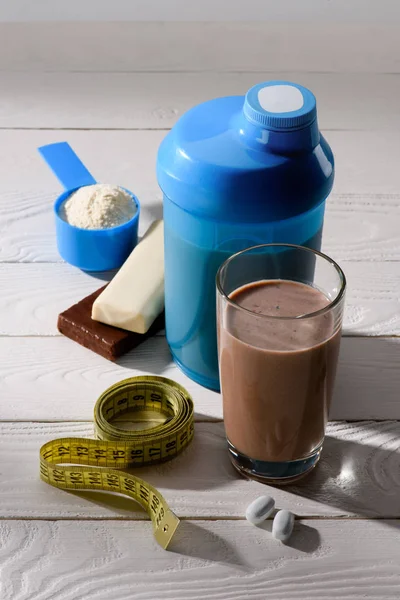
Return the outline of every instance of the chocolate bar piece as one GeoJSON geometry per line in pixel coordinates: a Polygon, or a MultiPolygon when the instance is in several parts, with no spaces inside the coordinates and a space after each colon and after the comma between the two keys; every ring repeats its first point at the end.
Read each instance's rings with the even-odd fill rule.
{"type": "Polygon", "coordinates": [[[94,301],[107,286],[103,287],[80,301],[63,312],[59,315],[57,325],[58,329],[62,334],[76,342],[109,360],[114,361],[119,357],[135,347],[165,327],[164,312],[155,320],[149,331],[145,334],[140,334],[127,331],[91,319],[92,307],[94,301]]]}

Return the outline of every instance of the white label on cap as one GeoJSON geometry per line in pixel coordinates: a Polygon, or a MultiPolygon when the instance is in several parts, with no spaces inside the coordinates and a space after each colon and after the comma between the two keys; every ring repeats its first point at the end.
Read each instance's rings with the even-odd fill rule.
{"type": "Polygon", "coordinates": [[[258,93],[258,99],[261,106],[264,110],[273,113],[282,113],[296,111],[303,107],[304,101],[303,95],[299,89],[290,85],[274,85],[261,88],[258,93]]]}

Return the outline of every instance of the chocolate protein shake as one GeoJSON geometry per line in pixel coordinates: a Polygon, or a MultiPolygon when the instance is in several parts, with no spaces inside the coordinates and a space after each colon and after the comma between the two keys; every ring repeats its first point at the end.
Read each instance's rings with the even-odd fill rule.
{"type": "Polygon", "coordinates": [[[331,302],[322,292],[312,286],[297,282],[277,279],[253,282],[233,291],[228,297],[236,304],[226,303],[220,316],[219,335],[219,353],[225,427],[228,440],[235,450],[246,457],[259,461],[283,462],[305,458],[318,448],[323,440],[333,388],[340,341],[341,323],[335,322],[332,311],[324,310],[331,302]],[[238,305],[246,310],[241,310],[234,306],[238,305]]]}

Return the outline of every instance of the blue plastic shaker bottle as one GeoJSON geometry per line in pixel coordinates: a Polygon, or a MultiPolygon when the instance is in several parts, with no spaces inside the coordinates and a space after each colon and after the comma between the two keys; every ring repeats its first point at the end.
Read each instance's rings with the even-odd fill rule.
{"type": "Polygon", "coordinates": [[[190,378],[207,387],[219,389],[216,324],[215,277],[219,266],[233,253],[247,247],[263,243],[282,242],[320,248],[325,205],[325,201],[331,190],[334,178],[334,164],[332,151],[318,129],[315,96],[301,85],[283,81],[270,81],[253,86],[245,96],[224,97],[208,101],[192,108],[181,117],[160,145],[157,161],[157,177],[164,196],[165,246],[165,295],[167,340],[176,363],[190,378]]]}

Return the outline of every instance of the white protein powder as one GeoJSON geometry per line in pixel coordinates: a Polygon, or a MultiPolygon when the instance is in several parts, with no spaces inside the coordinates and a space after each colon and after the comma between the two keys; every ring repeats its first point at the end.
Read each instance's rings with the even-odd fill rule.
{"type": "Polygon", "coordinates": [[[119,187],[105,184],[96,184],[82,187],[70,195],[60,208],[60,216],[71,225],[84,229],[102,229],[114,227],[122,224],[130,220],[138,210],[133,199],[126,191],[119,187]]]}

